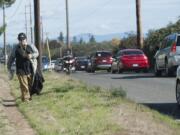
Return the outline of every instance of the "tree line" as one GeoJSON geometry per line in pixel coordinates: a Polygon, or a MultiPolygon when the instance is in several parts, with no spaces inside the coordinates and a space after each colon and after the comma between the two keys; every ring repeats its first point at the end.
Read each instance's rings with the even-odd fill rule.
{"type": "MultiPolygon", "coordinates": [[[[85,56],[89,55],[93,52],[99,50],[107,50],[112,51],[113,54],[115,54],[118,50],[128,48],[138,48],[137,43],[137,36],[135,32],[128,32],[125,37],[121,39],[117,39],[115,38],[110,41],[98,42],[96,42],[96,40],[93,35],[90,37],[88,42],[86,42],[81,38],[78,42],[76,37],[73,37],[71,43],[72,48],[74,56],[85,56]]],[[[144,37],[144,46],[143,50],[150,60],[152,67],[154,63],[153,58],[155,54],[157,46],[159,46],[163,39],[168,35],[172,33],[178,33],[180,30],[180,19],[179,19],[174,23],[170,23],[166,26],[162,28],[158,29],[153,29],[149,30],[147,34],[144,37]]],[[[58,38],[58,40],[54,40],[50,41],[49,46],[50,44],[50,49],[52,53],[52,57],[55,58],[59,57],[60,55],[60,50],[57,49],[61,47],[62,51],[66,51],[65,39],[62,32],[61,32],[58,38]]]]}

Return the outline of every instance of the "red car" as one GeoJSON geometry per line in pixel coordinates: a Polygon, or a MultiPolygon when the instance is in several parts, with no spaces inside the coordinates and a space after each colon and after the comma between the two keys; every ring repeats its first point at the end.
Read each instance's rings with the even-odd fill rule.
{"type": "Polygon", "coordinates": [[[108,51],[98,51],[96,52],[92,54],[91,54],[90,58],[90,62],[91,72],[95,72],[97,70],[107,70],[109,72],[111,71],[112,59],[113,61],[112,57],[112,53],[108,51]]]}
{"type": "Polygon", "coordinates": [[[129,71],[133,70],[137,72],[141,71],[142,70],[144,72],[148,72],[149,67],[150,67],[148,58],[147,57],[142,50],[138,49],[124,49],[122,50],[121,50],[117,53],[113,59],[113,62],[111,68],[111,72],[113,73],[117,72],[120,73],[124,71],[131,70],[129,71]]]}

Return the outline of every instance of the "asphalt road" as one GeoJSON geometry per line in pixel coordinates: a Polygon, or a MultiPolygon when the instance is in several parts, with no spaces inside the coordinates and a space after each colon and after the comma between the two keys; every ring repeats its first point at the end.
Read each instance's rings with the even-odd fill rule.
{"type": "Polygon", "coordinates": [[[98,86],[102,87],[106,89],[114,88],[118,88],[122,87],[126,92],[127,93],[127,97],[134,101],[138,103],[143,104],[162,113],[167,114],[172,116],[176,119],[180,119],[180,110],[177,105],[176,103],[175,94],[175,77],[155,77],[153,73],[145,73],[147,74],[141,73],[131,73],[113,74],[105,72],[88,73],[84,72],[77,72],[70,75],[72,76],[72,77],[80,80],[91,86],[98,86]]]}

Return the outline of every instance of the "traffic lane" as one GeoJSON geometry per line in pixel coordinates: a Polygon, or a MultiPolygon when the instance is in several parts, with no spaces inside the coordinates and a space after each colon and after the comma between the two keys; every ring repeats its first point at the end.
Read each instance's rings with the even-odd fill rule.
{"type": "Polygon", "coordinates": [[[127,97],[139,103],[174,103],[176,102],[175,97],[175,77],[170,78],[164,77],[158,77],[160,78],[154,77],[155,76],[151,73],[143,74],[140,73],[136,74],[132,73],[114,74],[109,74],[105,72],[101,72],[91,73],[79,72],[81,73],[72,74],[72,76],[78,79],[83,81],[89,85],[100,86],[106,89],[117,88],[122,87],[127,93],[127,97]]]}

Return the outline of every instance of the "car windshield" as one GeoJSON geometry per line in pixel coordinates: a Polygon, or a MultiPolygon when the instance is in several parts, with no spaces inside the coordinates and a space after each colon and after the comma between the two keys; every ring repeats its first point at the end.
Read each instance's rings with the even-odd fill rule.
{"type": "Polygon", "coordinates": [[[87,59],[87,57],[79,57],[78,56],[77,61],[86,61],[87,59]]]}
{"type": "Polygon", "coordinates": [[[49,61],[47,57],[42,57],[42,63],[48,63],[49,61]]]}
{"type": "Polygon", "coordinates": [[[126,55],[136,55],[143,54],[143,52],[139,51],[124,51],[123,54],[126,55]]]}
{"type": "Polygon", "coordinates": [[[63,60],[61,59],[57,59],[56,62],[56,64],[61,63],[62,63],[63,60]]]}
{"type": "Polygon", "coordinates": [[[101,57],[108,57],[113,55],[109,52],[97,52],[96,56],[101,57]]]}

